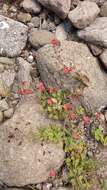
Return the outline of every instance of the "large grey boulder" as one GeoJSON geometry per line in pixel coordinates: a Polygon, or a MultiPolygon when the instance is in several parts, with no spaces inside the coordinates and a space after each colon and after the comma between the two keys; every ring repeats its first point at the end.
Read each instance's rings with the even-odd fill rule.
{"type": "Polygon", "coordinates": [[[21,102],[20,105],[15,113],[12,118],[0,126],[0,180],[9,186],[22,186],[30,184],[34,184],[44,182],[49,176],[51,170],[53,169],[57,170],[63,163],[64,159],[64,154],[62,144],[42,143],[34,139],[34,135],[37,130],[39,127],[48,126],[53,123],[52,121],[48,120],[44,114],[45,113],[41,113],[39,104],[37,98],[32,95],[32,97],[27,95],[25,95],[29,97],[27,98],[26,96],[26,100],[21,102]]]}
{"type": "Polygon", "coordinates": [[[68,14],[70,9],[71,1],[73,0],[53,0],[55,1],[51,0],[38,0],[38,3],[39,1],[42,5],[56,13],[60,18],[65,19],[63,18],[67,17],[68,14]]]}
{"type": "Polygon", "coordinates": [[[61,42],[60,46],[54,47],[51,45],[47,45],[38,50],[37,57],[37,63],[38,69],[40,73],[40,77],[47,87],[52,86],[56,88],[65,88],[71,90],[72,93],[76,87],[76,85],[78,85],[74,79],[74,77],[70,77],[71,75],[67,75],[63,73],[63,70],[64,66],[70,67],[73,69],[72,70],[71,74],[79,73],[80,77],[84,76],[88,79],[86,83],[87,83],[87,87],[83,90],[84,101],[88,103],[91,107],[94,110],[100,108],[103,104],[103,106],[107,104],[107,89],[106,87],[107,83],[107,79],[106,75],[101,69],[97,61],[97,60],[91,53],[86,45],[82,43],[78,43],[73,41],[65,41],[61,42]]]}
{"type": "Polygon", "coordinates": [[[14,57],[19,55],[25,46],[26,45],[27,37],[27,33],[28,27],[23,24],[19,22],[13,20],[9,18],[5,17],[1,15],[0,16],[0,55],[5,55],[9,57],[14,57]]]}
{"type": "Polygon", "coordinates": [[[98,18],[89,26],[82,30],[78,31],[78,33],[77,33],[79,38],[85,40],[83,41],[92,42],[90,43],[100,45],[106,47],[107,47],[107,17],[100,17],[98,18]]]}
{"type": "Polygon", "coordinates": [[[75,27],[80,29],[84,28],[89,25],[94,21],[98,14],[99,14],[100,10],[97,5],[96,3],[88,1],[82,1],[84,2],[80,2],[76,8],[71,11],[70,11],[68,16],[70,20],[75,27]]]}

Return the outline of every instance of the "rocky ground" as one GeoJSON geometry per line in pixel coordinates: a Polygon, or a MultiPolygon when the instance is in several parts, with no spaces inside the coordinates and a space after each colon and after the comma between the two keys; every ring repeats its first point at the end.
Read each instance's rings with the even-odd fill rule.
{"type": "MultiPolygon", "coordinates": [[[[69,90],[72,95],[79,97],[78,100],[73,99],[72,106],[82,105],[88,114],[94,115],[98,118],[101,114],[101,128],[104,132],[104,137],[106,140],[107,128],[106,130],[107,114],[107,27],[107,0],[43,0],[0,0],[0,190],[22,190],[26,189],[39,190],[78,190],[68,181],[65,163],[65,159],[67,155],[64,150],[64,145],[62,142],[58,143],[36,141],[32,138],[34,133],[44,126],[56,125],[63,126],[63,121],[48,118],[41,108],[38,96],[38,88],[41,92],[50,87],[52,88],[69,90]],[[60,175],[55,174],[60,171],[60,175]]],[[[103,181],[102,185],[95,183],[90,190],[107,190],[107,154],[106,141],[101,145],[103,140],[99,137],[95,140],[90,137],[89,132],[89,128],[84,127],[83,130],[87,146],[87,152],[88,158],[97,158],[97,160],[102,160],[104,164],[100,168],[97,175],[103,181]]],[[[89,124],[89,116],[82,117],[86,125],[89,124]]],[[[55,103],[54,99],[48,99],[48,105],[55,103]]],[[[68,107],[64,107],[64,111],[68,109],[68,107]]],[[[78,121],[81,123],[81,119],[78,121]]],[[[89,189],[87,186],[85,189],[89,189]]]]}

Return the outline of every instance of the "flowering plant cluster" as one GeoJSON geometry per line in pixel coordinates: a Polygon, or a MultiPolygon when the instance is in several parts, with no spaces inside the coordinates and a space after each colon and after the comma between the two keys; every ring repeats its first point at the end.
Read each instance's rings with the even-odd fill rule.
{"type": "MultiPolygon", "coordinates": [[[[55,143],[62,142],[64,143],[64,150],[66,154],[65,162],[65,166],[67,170],[68,176],[69,181],[76,190],[85,189],[89,189],[90,187],[93,183],[93,179],[95,179],[97,169],[97,165],[95,161],[95,160],[90,159],[87,155],[87,147],[86,143],[84,139],[84,129],[91,131],[90,136],[91,134],[91,138],[93,138],[104,145],[105,147],[107,144],[107,137],[104,133],[104,129],[102,127],[102,121],[104,121],[103,115],[101,112],[91,113],[87,113],[84,107],[80,104],[74,104],[74,98],[75,94],[70,94],[72,93],[68,90],[60,89],[55,89],[54,87],[50,87],[46,89],[44,84],[41,81],[37,86],[37,88],[39,92],[41,104],[43,109],[50,119],[56,120],[60,120],[63,124],[63,128],[59,128],[56,126],[52,127],[49,126],[44,128],[39,131],[39,139],[43,141],[50,141],[55,143]]],[[[72,70],[72,69],[68,67],[64,67],[63,72],[63,73],[68,75],[72,70]]],[[[55,172],[53,168],[50,173],[50,177],[56,176],[56,170],[55,172]]],[[[80,78],[79,79],[79,80],[86,81],[85,84],[87,83],[87,78],[84,79],[80,77],[82,76],[76,76],[80,78]]],[[[78,99],[78,95],[75,97],[78,99]]],[[[97,182],[99,181],[96,178],[97,182]]]]}

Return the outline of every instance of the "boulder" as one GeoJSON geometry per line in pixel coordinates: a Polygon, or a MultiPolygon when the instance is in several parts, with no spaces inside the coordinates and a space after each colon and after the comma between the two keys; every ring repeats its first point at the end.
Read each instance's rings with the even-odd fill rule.
{"type": "Polygon", "coordinates": [[[9,18],[5,17],[1,15],[0,16],[0,37],[1,35],[0,40],[0,55],[5,55],[9,57],[14,57],[19,55],[25,46],[26,45],[27,37],[27,33],[28,27],[23,24],[19,22],[13,20],[9,18]]]}
{"type": "Polygon", "coordinates": [[[51,41],[54,37],[54,34],[46,30],[42,30],[32,29],[29,35],[29,41],[33,47],[38,48],[47,44],[51,42],[51,41]]]}
{"type": "Polygon", "coordinates": [[[98,14],[99,14],[100,10],[97,5],[96,3],[88,1],[82,1],[84,2],[80,2],[76,8],[71,11],[70,11],[68,16],[70,20],[75,27],[80,29],[84,28],[89,25],[94,21],[98,14]]]}
{"type": "Polygon", "coordinates": [[[12,118],[8,120],[3,124],[1,124],[0,129],[0,181],[1,181],[9,186],[18,186],[18,187],[26,185],[40,183],[46,181],[50,174],[50,171],[53,169],[57,170],[63,164],[64,158],[64,154],[62,144],[55,144],[43,142],[39,142],[39,140],[35,140],[34,136],[36,132],[39,127],[40,127],[48,126],[54,122],[47,119],[45,114],[40,112],[40,104],[39,104],[37,99],[34,95],[30,96],[26,95],[26,96],[29,96],[21,102],[12,118]]]}
{"type": "Polygon", "coordinates": [[[22,7],[25,11],[36,14],[39,14],[41,10],[41,6],[40,5],[37,1],[38,0],[24,0],[20,3],[20,7],[22,7]]]}
{"type": "Polygon", "coordinates": [[[107,85],[107,80],[106,73],[103,72],[100,67],[98,63],[96,58],[92,55],[88,48],[85,44],[72,41],[62,41],[59,46],[54,47],[51,45],[47,45],[43,47],[38,50],[36,58],[37,58],[37,66],[40,73],[40,77],[47,87],[51,86],[57,88],[65,88],[71,90],[72,93],[75,93],[76,86],[78,86],[77,81],[75,81],[75,74],[78,73],[80,77],[85,78],[82,80],[86,79],[86,83],[87,87],[85,88],[83,92],[84,102],[88,102],[86,103],[91,106],[92,110],[95,110],[107,104],[107,97],[106,99],[107,92],[106,83],[107,85]],[[66,65],[66,67],[71,67],[72,71],[70,75],[68,74],[64,74],[63,69],[66,65]]]}
{"type": "Polygon", "coordinates": [[[77,32],[79,38],[83,40],[91,43],[94,44],[102,46],[107,47],[107,17],[100,17],[98,18],[89,26],[84,29],[77,32]]]}
{"type": "Polygon", "coordinates": [[[69,12],[71,3],[71,0],[53,0],[55,1],[51,0],[38,0],[38,2],[39,2],[44,6],[54,12],[61,18],[63,19],[66,18],[69,12]]]}

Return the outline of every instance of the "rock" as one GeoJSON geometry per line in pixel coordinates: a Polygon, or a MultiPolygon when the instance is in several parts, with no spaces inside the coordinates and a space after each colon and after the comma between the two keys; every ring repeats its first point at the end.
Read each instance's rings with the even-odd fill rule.
{"type": "Polygon", "coordinates": [[[99,57],[101,61],[107,70],[107,49],[105,49],[101,55],[99,57]]]}
{"type": "Polygon", "coordinates": [[[42,189],[45,190],[50,190],[52,186],[52,184],[50,183],[46,183],[44,184],[42,189]]]}
{"type": "Polygon", "coordinates": [[[14,112],[14,110],[15,109],[11,108],[5,111],[4,112],[4,117],[7,119],[11,118],[14,112]]]}
{"type": "Polygon", "coordinates": [[[0,57],[0,63],[4,65],[14,65],[15,63],[15,59],[13,58],[4,57],[0,57]]]}
{"type": "Polygon", "coordinates": [[[43,45],[50,43],[50,41],[54,38],[54,34],[53,34],[50,32],[46,30],[42,30],[32,29],[29,35],[29,41],[33,47],[38,48],[41,46],[45,46],[43,45]]]}
{"type": "Polygon", "coordinates": [[[67,38],[67,31],[66,33],[64,24],[59,24],[61,25],[57,26],[55,35],[56,37],[59,41],[64,40],[68,39],[67,38]]]}
{"type": "Polygon", "coordinates": [[[100,178],[107,179],[107,148],[100,147],[100,153],[96,155],[96,157],[99,163],[99,167],[98,172],[97,172],[100,177],[100,178]]]}
{"type": "Polygon", "coordinates": [[[42,5],[56,13],[59,17],[63,19],[67,17],[69,10],[70,10],[71,0],[53,0],[55,1],[51,0],[50,1],[46,0],[38,0],[42,5]]]}
{"type": "Polygon", "coordinates": [[[106,0],[84,0],[87,1],[94,2],[98,4],[98,6],[102,6],[103,4],[106,0]]]}
{"type": "Polygon", "coordinates": [[[49,177],[50,171],[53,167],[56,171],[63,164],[64,158],[64,154],[62,146],[62,144],[42,143],[34,139],[34,135],[38,128],[39,127],[48,126],[54,122],[47,119],[45,114],[40,112],[40,106],[36,97],[29,97],[27,94],[28,97],[26,101],[21,101],[20,105],[15,113],[12,118],[6,121],[0,128],[0,180],[2,181],[9,186],[22,186],[44,182],[49,177]]]}
{"type": "Polygon", "coordinates": [[[0,101],[0,111],[3,111],[8,110],[9,107],[5,99],[1,100],[0,101]]]}
{"type": "Polygon", "coordinates": [[[3,119],[3,113],[4,112],[0,111],[0,123],[2,123],[3,119]]]}
{"type": "Polygon", "coordinates": [[[38,17],[34,17],[31,19],[31,23],[33,23],[33,25],[36,29],[37,28],[40,26],[40,18],[38,17]]]}
{"type": "Polygon", "coordinates": [[[28,13],[26,13],[20,12],[17,16],[18,21],[25,23],[30,22],[31,18],[32,18],[30,14],[28,13]]]}
{"type": "Polygon", "coordinates": [[[103,52],[103,48],[102,48],[98,46],[92,45],[94,44],[88,44],[88,46],[94,56],[98,56],[103,52]]]}
{"type": "Polygon", "coordinates": [[[94,21],[98,14],[99,14],[100,10],[97,5],[96,3],[87,1],[82,1],[84,2],[80,2],[76,8],[71,11],[70,11],[68,16],[70,20],[75,27],[80,29],[84,28],[89,25],[94,21]]]}
{"type": "Polygon", "coordinates": [[[91,42],[93,44],[100,45],[106,47],[107,47],[107,17],[100,17],[96,19],[93,24],[89,25],[91,26],[85,28],[85,29],[78,31],[78,33],[77,33],[79,38],[85,40],[83,41],[91,42]]]}
{"type": "Polygon", "coordinates": [[[10,90],[15,78],[15,73],[14,69],[10,70],[5,70],[4,72],[0,73],[0,96],[5,97],[9,94],[10,90]]]}
{"type": "Polygon", "coordinates": [[[55,48],[51,45],[47,45],[41,48],[37,51],[37,57],[36,55],[37,63],[37,67],[39,71],[41,79],[45,84],[47,87],[52,86],[58,89],[59,88],[64,88],[69,89],[73,93],[76,87],[75,86],[76,82],[72,82],[76,79],[71,78],[67,74],[67,76],[63,74],[63,70],[64,66],[70,67],[73,68],[72,71],[72,75],[78,72],[80,76],[85,76],[87,82],[86,83],[87,87],[83,90],[84,102],[89,104],[94,111],[102,106],[107,104],[107,97],[106,99],[107,91],[106,85],[107,81],[107,78],[106,73],[103,72],[100,67],[98,63],[96,58],[92,56],[92,55],[88,48],[85,44],[72,41],[62,41],[60,45],[61,46],[56,46],[55,48]]]}
{"type": "Polygon", "coordinates": [[[27,84],[25,84],[28,89],[30,87],[31,79],[30,73],[31,71],[31,66],[27,61],[20,57],[16,59],[18,60],[17,61],[19,66],[18,77],[18,81],[20,85],[21,88],[21,84],[23,88],[23,81],[25,83],[27,84]]]}
{"type": "Polygon", "coordinates": [[[14,69],[10,69],[12,70],[5,70],[2,74],[1,72],[0,79],[1,77],[7,87],[10,88],[12,85],[14,81],[16,73],[15,73],[14,69]]]}
{"type": "Polygon", "coordinates": [[[27,26],[26,26],[23,24],[19,22],[13,20],[9,18],[5,17],[1,15],[0,16],[0,37],[1,35],[0,40],[0,55],[5,55],[10,57],[14,57],[19,55],[24,47],[25,47],[27,39],[27,26]]]}
{"type": "Polygon", "coordinates": [[[40,13],[41,9],[41,7],[39,3],[35,0],[24,0],[20,3],[20,7],[22,7],[25,11],[36,14],[40,13]]]}
{"type": "Polygon", "coordinates": [[[101,7],[100,11],[100,15],[103,17],[107,17],[107,2],[105,2],[101,7]]]}
{"type": "Polygon", "coordinates": [[[29,55],[27,59],[28,62],[32,63],[34,60],[34,59],[33,55],[29,55]]]}
{"type": "Polygon", "coordinates": [[[4,82],[0,76],[0,95],[1,97],[5,97],[9,94],[10,90],[5,83],[5,80],[4,82]]]}

